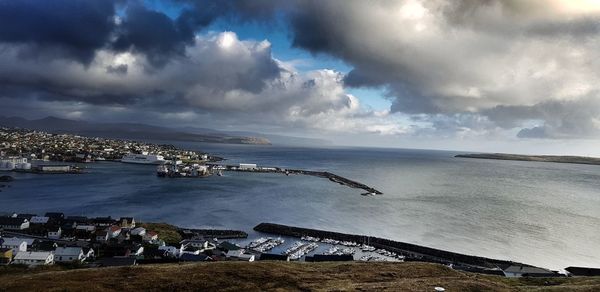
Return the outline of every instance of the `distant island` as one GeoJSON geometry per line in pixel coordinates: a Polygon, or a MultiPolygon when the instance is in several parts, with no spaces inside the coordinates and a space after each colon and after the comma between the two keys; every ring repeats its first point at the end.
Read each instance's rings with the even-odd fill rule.
{"type": "Polygon", "coordinates": [[[600,165],[600,158],[589,157],[579,156],[567,156],[545,155],[521,155],[515,154],[493,153],[478,153],[476,154],[461,154],[455,155],[455,157],[462,158],[490,159],[501,160],[531,161],[544,162],[566,163],[577,164],[581,164],[600,165]]]}

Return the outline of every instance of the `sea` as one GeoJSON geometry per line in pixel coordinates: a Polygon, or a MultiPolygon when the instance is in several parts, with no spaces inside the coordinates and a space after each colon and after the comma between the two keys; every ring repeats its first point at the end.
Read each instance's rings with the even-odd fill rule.
{"type": "Polygon", "coordinates": [[[221,176],[192,179],[157,178],[154,166],[104,162],[85,164],[86,174],[43,175],[14,173],[15,181],[0,189],[0,212],[43,213],[50,211],[59,211],[71,215],[100,216],[134,216],[138,221],[171,223],[182,227],[238,229],[250,232],[257,223],[267,222],[350,233],[376,236],[461,253],[522,262],[553,269],[562,269],[568,266],[600,267],[600,166],[553,163],[454,158],[459,152],[400,149],[330,147],[326,148],[305,148],[259,145],[236,145],[193,143],[175,143],[178,147],[203,151],[226,158],[226,164],[253,163],[264,166],[327,171],[367,184],[383,192],[381,196],[362,196],[363,191],[334,183],[322,178],[298,175],[228,172],[221,176]]]}

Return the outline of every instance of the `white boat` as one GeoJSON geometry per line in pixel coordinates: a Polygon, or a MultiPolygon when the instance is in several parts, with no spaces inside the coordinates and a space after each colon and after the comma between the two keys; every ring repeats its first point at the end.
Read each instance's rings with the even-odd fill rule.
{"type": "Polygon", "coordinates": [[[138,154],[130,153],[122,157],[121,162],[125,163],[146,164],[163,164],[167,161],[165,161],[163,156],[144,153],[140,154],[138,154]]]}

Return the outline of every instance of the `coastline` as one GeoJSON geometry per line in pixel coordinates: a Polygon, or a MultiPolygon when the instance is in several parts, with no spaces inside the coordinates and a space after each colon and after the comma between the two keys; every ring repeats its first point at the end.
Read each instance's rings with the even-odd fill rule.
{"type": "Polygon", "coordinates": [[[474,153],[470,154],[460,154],[453,156],[456,158],[487,159],[496,160],[528,161],[539,162],[551,162],[556,163],[577,164],[596,165],[600,165],[600,158],[580,156],[568,156],[546,155],[521,155],[517,154],[495,153],[474,153]]]}

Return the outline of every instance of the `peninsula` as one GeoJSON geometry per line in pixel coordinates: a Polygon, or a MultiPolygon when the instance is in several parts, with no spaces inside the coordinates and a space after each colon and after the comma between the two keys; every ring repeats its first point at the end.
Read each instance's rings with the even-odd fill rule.
{"type": "Polygon", "coordinates": [[[566,163],[577,164],[581,164],[600,165],[600,158],[589,157],[579,156],[566,156],[544,155],[522,155],[516,154],[494,153],[479,153],[475,154],[459,154],[454,157],[461,158],[491,159],[500,160],[530,161],[543,162],[566,163]]]}

